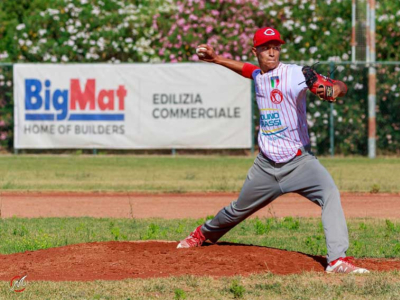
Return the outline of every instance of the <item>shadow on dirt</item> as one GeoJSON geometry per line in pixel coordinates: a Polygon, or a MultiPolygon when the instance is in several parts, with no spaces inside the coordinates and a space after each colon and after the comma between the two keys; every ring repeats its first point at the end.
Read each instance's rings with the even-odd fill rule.
{"type": "Polygon", "coordinates": [[[298,254],[306,256],[311,258],[317,262],[325,269],[327,265],[326,257],[322,256],[312,255],[296,251],[291,251],[272,247],[255,245],[249,244],[234,243],[228,242],[218,242],[214,244],[209,242],[204,242],[202,246],[202,247],[213,246],[238,246],[242,247],[261,248],[278,250],[282,252],[298,253],[298,254]]]}

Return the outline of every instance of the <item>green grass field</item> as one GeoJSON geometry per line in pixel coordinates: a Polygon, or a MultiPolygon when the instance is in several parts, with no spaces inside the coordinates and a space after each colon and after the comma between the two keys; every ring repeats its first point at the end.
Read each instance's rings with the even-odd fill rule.
{"type": "MultiPolygon", "coordinates": [[[[185,237],[197,226],[204,223],[205,219],[184,219],[176,220],[154,219],[62,218],[38,218],[32,219],[10,218],[0,220],[0,253],[7,254],[87,242],[119,240],[166,240],[177,241],[185,237]]],[[[266,246],[317,255],[326,255],[325,240],[322,225],[319,219],[286,217],[284,218],[257,218],[245,220],[226,235],[220,241],[266,246]]],[[[395,222],[388,220],[364,219],[348,219],[348,225],[351,241],[349,255],[359,257],[369,257],[400,258],[400,222],[395,222]]]]}
{"type": "MultiPolygon", "coordinates": [[[[160,192],[239,191],[255,157],[179,157],[125,156],[23,156],[0,156],[0,191],[121,191],[160,192]]],[[[9,290],[9,282],[0,282],[0,299],[380,299],[400,299],[400,272],[375,272],[362,276],[330,276],[319,273],[307,273],[298,275],[280,276],[267,273],[246,277],[223,278],[197,277],[190,276],[116,281],[73,282],[29,282],[24,293],[16,293],[9,290]]],[[[0,253],[5,254],[41,249],[85,242],[117,240],[147,240],[151,239],[178,240],[184,237],[197,225],[206,220],[120,219],[71,218],[40,218],[34,219],[11,218],[0,220],[0,253]]],[[[224,236],[223,240],[233,242],[267,246],[316,255],[325,255],[326,249],[320,219],[288,218],[248,219],[224,236]]],[[[331,173],[341,191],[360,192],[400,192],[400,158],[382,158],[371,160],[364,158],[320,158],[321,162],[331,173]]],[[[400,258],[400,220],[347,219],[351,244],[348,254],[360,257],[400,258]]]]}
{"type": "MultiPolygon", "coordinates": [[[[222,191],[239,191],[253,162],[254,157],[224,157],[220,156],[206,157],[162,157],[140,156],[76,156],[0,156],[0,190],[33,190],[104,191],[130,191],[161,192],[222,191]]],[[[320,158],[321,162],[331,173],[340,191],[361,192],[400,192],[400,159],[394,158],[380,158],[373,160],[366,158],[320,158]]]]}
{"type": "Polygon", "coordinates": [[[364,276],[351,276],[327,275],[319,273],[306,273],[298,275],[280,276],[267,273],[248,277],[239,277],[215,279],[208,277],[200,277],[188,276],[169,278],[124,280],[116,282],[110,281],[78,282],[30,282],[23,293],[11,293],[5,283],[0,288],[0,295],[6,299],[39,299],[43,300],[66,299],[105,299],[109,300],[118,299],[131,300],[136,299],[140,300],[147,299],[194,299],[198,300],[211,299],[246,299],[251,300],[255,299],[282,300],[326,300],[342,299],[355,300],[386,300],[391,299],[396,300],[400,298],[400,281],[395,279],[400,276],[398,271],[371,274],[364,276]]]}

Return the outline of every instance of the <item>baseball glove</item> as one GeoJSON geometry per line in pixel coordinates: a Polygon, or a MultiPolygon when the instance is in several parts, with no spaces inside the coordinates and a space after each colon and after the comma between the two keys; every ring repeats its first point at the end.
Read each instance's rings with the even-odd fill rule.
{"type": "Polygon", "coordinates": [[[334,98],[334,84],[336,81],[328,77],[318,74],[312,67],[308,66],[304,66],[302,69],[305,79],[305,81],[310,91],[321,99],[330,102],[335,102],[337,98],[334,98]],[[323,88],[323,94],[321,95],[316,91],[320,88],[323,88]]]}

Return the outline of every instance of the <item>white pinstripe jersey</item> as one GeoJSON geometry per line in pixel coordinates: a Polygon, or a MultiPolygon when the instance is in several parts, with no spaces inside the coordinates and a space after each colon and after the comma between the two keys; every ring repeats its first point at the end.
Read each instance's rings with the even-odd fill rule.
{"type": "Polygon", "coordinates": [[[254,80],[257,101],[260,112],[260,129],[258,137],[258,142],[260,149],[266,157],[278,163],[287,162],[295,156],[299,148],[310,143],[308,132],[306,110],[306,97],[307,85],[303,83],[305,79],[300,66],[279,63],[278,67],[261,75],[261,69],[253,71],[252,76],[254,80]]]}

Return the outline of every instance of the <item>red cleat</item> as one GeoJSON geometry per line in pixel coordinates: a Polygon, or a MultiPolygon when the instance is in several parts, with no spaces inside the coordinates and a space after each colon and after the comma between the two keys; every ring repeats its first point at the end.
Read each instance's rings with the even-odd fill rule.
{"type": "Polygon", "coordinates": [[[200,225],[186,238],[179,243],[177,247],[178,248],[188,248],[197,247],[201,246],[206,239],[200,229],[202,225],[200,225]]]}
{"type": "Polygon", "coordinates": [[[362,273],[368,273],[370,272],[366,269],[362,268],[356,266],[352,263],[353,257],[343,257],[331,262],[327,267],[326,270],[327,273],[357,273],[361,274],[362,273]]]}

